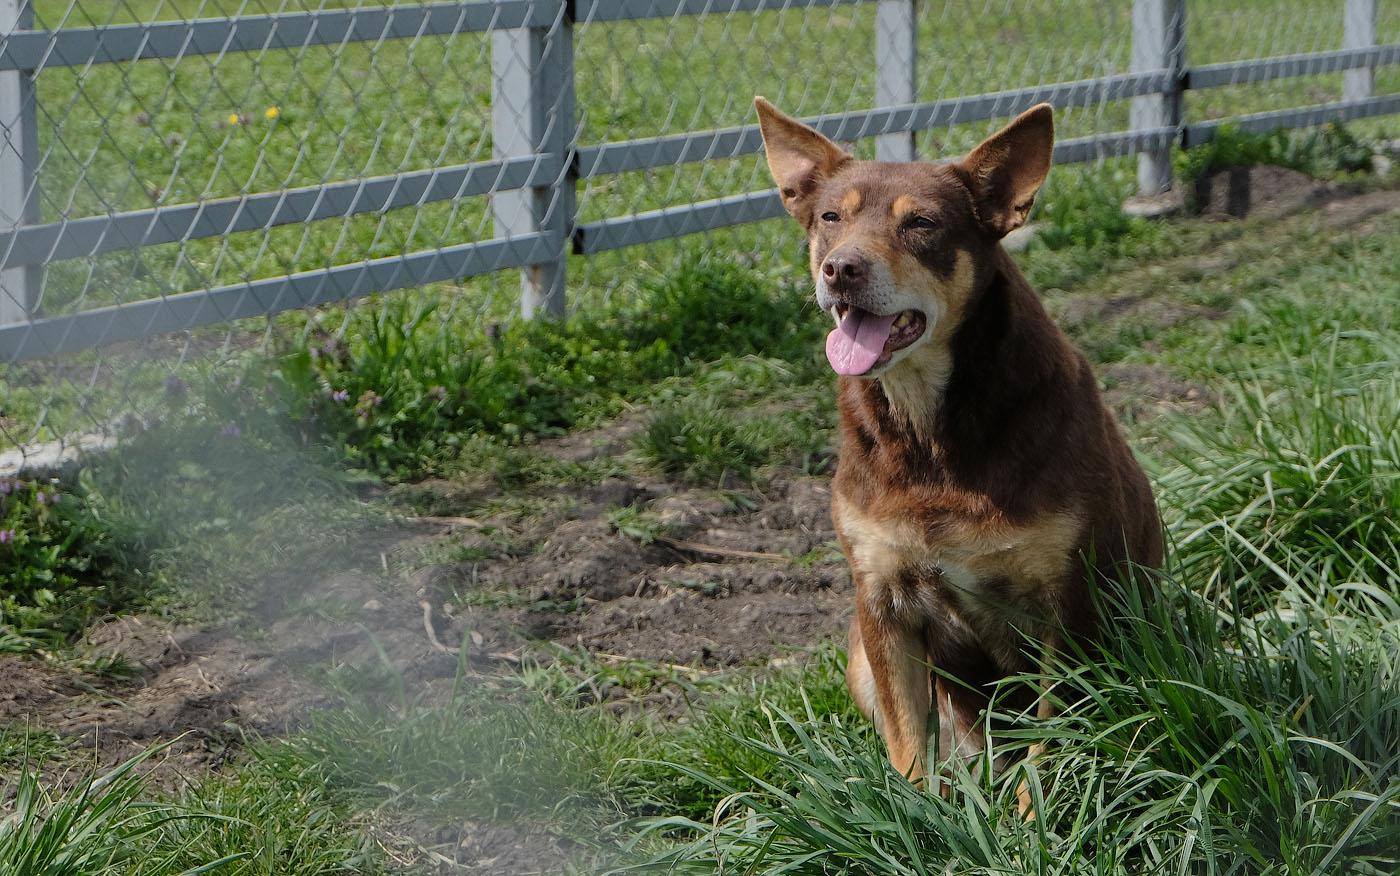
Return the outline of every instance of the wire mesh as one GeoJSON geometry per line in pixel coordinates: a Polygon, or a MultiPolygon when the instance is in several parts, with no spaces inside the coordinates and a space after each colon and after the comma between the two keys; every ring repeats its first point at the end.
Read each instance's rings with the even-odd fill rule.
{"type": "MultiPolygon", "coordinates": [[[[699,252],[716,252],[759,268],[787,268],[801,252],[797,230],[779,217],[753,126],[755,93],[802,118],[855,114],[880,106],[878,81],[906,83],[917,128],[910,134],[916,156],[932,159],[959,154],[1037,97],[1057,97],[1060,139],[1090,138],[1129,130],[1131,95],[1100,85],[1132,71],[1133,3],[1098,0],[611,0],[388,3],[299,0],[0,0],[0,450],[24,456],[45,443],[112,431],[147,414],[171,380],[243,353],[343,336],[356,314],[386,305],[375,292],[428,305],[445,330],[518,318],[522,287],[550,308],[550,283],[563,283],[573,312],[597,307],[699,252]],[[900,23],[913,19],[913,65],[899,61],[900,23]],[[1087,81],[1094,87],[1051,93],[1049,86],[1087,81]],[[906,17],[880,15],[881,4],[905,7],[906,17]]],[[[1351,48],[1357,0],[1190,0],[1186,10],[1186,67],[1351,48]]],[[[1298,76],[1186,92],[1184,124],[1342,100],[1348,78],[1332,58],[1298,76]]],[[[1085,142],[1082,163],[1058,168],[1051,184],[1118,201],[1135,192],[1134,160],[1123,142],[1085,142]]],[[[1400,9],[1379,1],[1368,42],[1384,47],[1400,42],[1400,9]]],[[[856,154],[872,158],[883,122],[856,119],[842,131],[856,154]]],[[[1400,92],[1400,65],[1385,59],[1368,73],[1376,96],[1400,92]]]]}

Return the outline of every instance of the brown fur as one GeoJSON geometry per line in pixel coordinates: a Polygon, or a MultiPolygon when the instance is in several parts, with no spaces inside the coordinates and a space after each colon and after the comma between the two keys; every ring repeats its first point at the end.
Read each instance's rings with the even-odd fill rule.
{"type": "Polygon", "coordinates": [[[1049,167],[1053,130],[1049,106],[1032,108],[956,164],[856,162],[818,134],[757,100],[770,163],[790,213],[806,228],[820,297],[886,314],[911,308],[928,315],[931,324],[921,340],[866,376],[839,379],[841,453],[833,487],[833,518],[856,583],[856,617],[851,630],[848,682],[857,704],[876,723],[896,768],[915,778],[924,775],[928,712],[937,697],[941,753],[974,757],[983,747],[978,715],[987,705],[990,686],[1011,674],[1036,670],[1045,653],[1063,646],[1066,637],[1092,638],[1099,627],[1091,595],[1095,577],[1116,578],[1126,563],[1157,567],[1163,558],[1160,525],[1149,483],[1105,406],[1088,362],[1052,321],[999,240],[1023,222],[1049,167]],[[822,266],[846,260],[869,266],[870,281],[823,286],[822,266]],[[1027,656],[1026,639],[1040,643],[1041,657],[1027,656]],[[929,663],[959,683],[930,676],[929,663]]]}

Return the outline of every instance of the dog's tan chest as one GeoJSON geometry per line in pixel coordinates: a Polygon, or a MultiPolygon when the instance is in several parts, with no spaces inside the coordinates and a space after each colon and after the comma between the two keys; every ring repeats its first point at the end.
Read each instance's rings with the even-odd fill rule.
{"type": "Polygon", "coordinates": [[[912,623],[956,606],[958,619],[970,627],[981,627],[989,614],[1023,609],[1026,604],[1051,600],[1070,572],[1073,555],[1081,535],[1082,523],[1077,514],[1054,511],[1026,524],[961,520],[951,516],[933,521],[877,517],[843,500],[839,493],[833,498],[833,518],[861,588],[861,597],[877,612],[912,623]]]}

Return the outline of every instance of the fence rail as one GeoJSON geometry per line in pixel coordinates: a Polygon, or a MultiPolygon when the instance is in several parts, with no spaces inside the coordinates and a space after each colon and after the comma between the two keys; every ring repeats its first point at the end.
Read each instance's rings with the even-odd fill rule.
{"type": "Polygon", "coordinates": [[[1134,0],[1130,70],[978,94],[918,100],[916,9],[913,0],[506,0],[405,5],[35,30],[28,2],[0,0],[0,68],[0,212],[10,219],[0,233],[0,363],[61,355],[110,343],[355,298],[373,293],[519,268],[524,312],[563,312],[567,259],[777,217],[782,208],[772,190],[752,191],[586,221],[579,218],[575,192],[584,181],[757,154],[763,145],[755,124],[582,144],[575,102],[575,44],[582,28],[602,23],[770,12],[826,10],[875,3],[874,107],[808,117],[826,135],[841,141],[874,140],[878,158],[912,158],[915,133],[1013,115],[1042,100],[1064,108],[1132,101],[1128,128],[1061,140],[1055,161],[1066,164],[1137,154],[1140,193],[1151,196],[1171,187],[1170,149],[1207,142],[1228,122],[1256,132],[1400,112],[1400,94],[1373,94],[1375,70],[1400,63],[1400,44],[1376,44],[1375,0],[1345,0],[1336,11],[1345,21],[1342,49],[1188,65],[1185,0],[1134,0]],[[46,71],[210,58],[368,44],[372,46],[476,34],[489,41],[491,159],[150,207],[74,215],[69,204],[50,205],[51,218],[40,220],[44,182],[38,154],[36,78],[46,71]],[[61,314],[42,313],[42,272],[60,262],[292,225],[368,215],[487,196],[495,237],[382,256],[61,314]],[[1345,76],[1343,100],[1198,121],[1183,118],[1185,93],[1329,74],[1345,76]]]}

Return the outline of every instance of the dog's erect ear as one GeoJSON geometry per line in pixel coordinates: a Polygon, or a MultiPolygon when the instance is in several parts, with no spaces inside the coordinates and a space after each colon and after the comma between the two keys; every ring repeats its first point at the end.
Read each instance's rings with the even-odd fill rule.
{"type": "Polygon", "coordinates": [[[784,206],[794,217],[806,223],[805,214],[811,210],[806,201],[820,181],[850,159],[849,155],[820,133],[781,112],[762,96],[755,98],[769,169],[779,188],[784,206]]]}
{"type": "Polygon", "coordinates": [[[1037,192],[1048,174],[1051,164],[1054,138],[1053,109],[1048,103],[1042,103],[1025,111],[1005,127],[973,149],[962,162],[962,167],[971,179],[978,210],[983,223],[999,237],[1024,224],[1037,192]]]}

